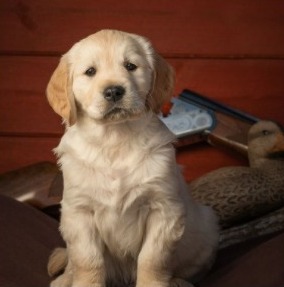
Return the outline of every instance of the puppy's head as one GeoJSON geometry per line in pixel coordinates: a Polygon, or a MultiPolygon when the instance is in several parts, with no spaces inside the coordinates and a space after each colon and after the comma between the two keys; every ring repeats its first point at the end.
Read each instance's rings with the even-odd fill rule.
{"type": "Polygon", "coordinates": [[[173,83],[173,71],[166,61],[155,52],[148,40],[140,36],[113,30],[103,30],[82,40],[74,45],[62,58],[51,78],[47,88],[47,94],[48,100],[53,109],[61,116],[68,125],[74,124],[78,118],[86,116],[96,121],[105,122],[117,122],[137,117],[148,109],[158,112],[165,101],[169,100],[172,95],[173,83]]]}

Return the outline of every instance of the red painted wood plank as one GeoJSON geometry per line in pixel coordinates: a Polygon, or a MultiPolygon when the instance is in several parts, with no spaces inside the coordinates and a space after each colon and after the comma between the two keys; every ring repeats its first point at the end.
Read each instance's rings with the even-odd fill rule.
{"type": "Polygon", "coordinates": [[[58,62],[58,58],[40,57],[0,57],[0,66],[6,68],[0,69],[0,132],[15,133],[62,133],[63,129],[60,118],[52,111],[46,99],[45,90],[50,77],[58,62]]]}
{"type": "MultiPolygon", "coordinates": [[[[48,138],[0,137],[0,173],[23,167],[32,164],[43,161],[55,162],[57,160],[51,150],[59,144],[59,138],[48,138]]],[[[247,161],[239,155],[225,152],[204,144],[196,144],[177,152],[177,159],[183,168],[185,178],[189,181],[200,176],[206,172],[210,171],[223,166],[236,165],[245,165],[247,161]]]]}
{"type": "Polygon", "coordinates": [[[256,0],[238,0],[228,1],[224,0],[204,1],[185,0],[177,1],[156,1],[146,2],[142,0],[127,0],[123,1],[105,0],[63,0],[59,1],[39,0],[2,0],[0,6],[0,25],[2,33],[0,35],[0,52],[7,51],[14,53],[30,52],[35,53],[63,53],[76,41],[103,28],[113,28],[141,34],[150,38],[160,52],[166,55],[191,57],[195,55],[206,57],[236,55],[255,57],[284,57],[284,39],[283,35],[284,23],[284,1],[256,0]]]}
{"type": "Polygon", "coordinates": [[[174,60],[172,63],[175,68],[177,76],[176,79],[176,92],[181,91],[185,86],[211,98],[222,102],[223,103],[250,113],[260,118],[271,119],[278,121],[284,125],[284,83],[283,79],[284,73],[284,60],[202,60],[190,60],[186,61],[182,60],[174,60]]]}
{"type": "MultiPolygon", "coordinates": [[[[175,94],[179,94],[185,87],[194,90],[231,106],[248,112],[258,117],[275,119],[284,125],[284,83],[283,79],[284,71],[284,60],[195,60],[169,59],[177,72],[175,94]]],[[[40,57],[0,57],[0,66],[5,68],[0,69],[0,133],[56,134],[60,135],[63,131],[60,118],[50,109],[45,96],[45,91],[47,83],[58,62],[58,58],[40,57]]]]}
{"type": "Polygon", "coordinates": [[[184,176],[187,181],[190,181],[197,178],[206,173],[225,166],[244,166],[249,164],[246,158],[239,154],[218,148],[212,147],[205,143],[198,143],[181,149],[177,150],[177,162],[181,165],[184,176]]]}
{"type": "Polygon", "coordinates": [[[55,162],[56,158],[52,151],[59,143],[59,138],[43,138],[7,137],[0,137],[0,173],[26,166],[35,163],[42,161],[48,161],[55,162]]]}

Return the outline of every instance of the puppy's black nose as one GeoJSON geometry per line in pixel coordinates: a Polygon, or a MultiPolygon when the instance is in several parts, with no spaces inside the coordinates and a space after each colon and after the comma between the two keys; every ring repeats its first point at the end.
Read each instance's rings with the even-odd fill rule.
{"type": "Polygon", "coordinates": [[[124,87],[120,86],[110,86],[105,89],[103,95],[104,93],[104,97],[107,101],[111,101],[115,102],[121,100],[124,94],[125,94],[125,90],[124,87]]]}

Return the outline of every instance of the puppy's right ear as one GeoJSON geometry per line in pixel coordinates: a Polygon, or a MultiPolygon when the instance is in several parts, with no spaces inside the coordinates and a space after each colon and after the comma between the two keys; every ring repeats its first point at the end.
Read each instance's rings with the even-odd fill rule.
{"type": "Polygon", "coordinates": [[[64,120],[67,125],[73,125],[76,121],[76,109],[75,104],[74,97],[72,93],[69,75],[69,70],[67,62],[65,56],[63,56],[60,61],[58,66],[52,75],[47,87],[47,98],[49,103],[55,112],[61,116],[64,120]]]}

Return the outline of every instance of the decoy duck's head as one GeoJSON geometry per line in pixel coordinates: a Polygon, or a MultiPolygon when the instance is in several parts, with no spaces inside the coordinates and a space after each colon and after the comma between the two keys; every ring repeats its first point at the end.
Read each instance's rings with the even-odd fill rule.
{"type": "Polygon", "coordinates": [[[283,127],[276,123],[272,121],[259,121],[251,127],[248,133],[248,151],[250,164],[251,166],[256,165],[263,163],[263,161],[271,159],[284,160],[284,131],[283,127]]]}

